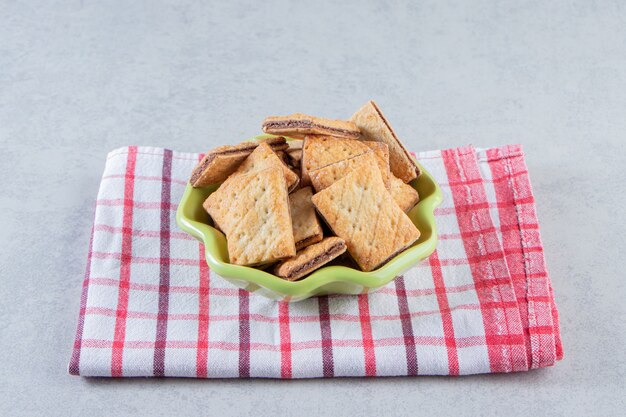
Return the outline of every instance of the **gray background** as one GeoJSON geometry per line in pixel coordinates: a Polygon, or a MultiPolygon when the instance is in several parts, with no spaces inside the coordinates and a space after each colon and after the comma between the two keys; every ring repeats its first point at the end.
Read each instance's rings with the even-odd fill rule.
{"type": "Polygon", "coordinates": [[[615,415],[626,406],[624,246],[626,107],[626,7],[623,1],[422,1],[397,3],[344,1],[334,6],[326,2],[313,6],[263,1],[229,5],[175,1],[36,1],[22,2],[4,0],[0,2],[0,277],[0,415],[161,415],[176,414],[311,415],[324,412],[334,416],[379,415],[615,415]],[[184,151],[203,151],[218,144],[236,142],[257,132],[263,116],[297,111],[332,117],[345,118],[370,97],[376,99],[410,149],[422,150],[463,145],[490,146],[519,142],[525,146],[549,265],[561,315],[565,359],[552,368],[522,374],[444,378],[347,379],[294,381],[90,380],[68,376],[66,369],[74,336],[94,200],[107,151],[128,144],[162,146],[184,151]]]}

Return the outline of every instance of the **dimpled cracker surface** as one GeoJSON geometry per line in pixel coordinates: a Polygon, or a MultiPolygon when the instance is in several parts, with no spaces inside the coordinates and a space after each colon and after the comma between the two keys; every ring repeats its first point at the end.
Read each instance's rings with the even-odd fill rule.
{"type": "Polygon", "coordinates": [[[371,148],[377,158],[377,162],[380,170],[383,181],[387,189],[389,189],[390,183],[390,179],[389,152],[389,148],[387,144],[381,142],[363,141],[363,144],[371,148]]]}
{"type": "Polygon", "coordinates": [[[232,230],[233,224],[240,221],[246,213],[247,208],[247,204],[238,204],[237,201],[241,202],[244,195],[243,191],[246,189],[246,180],[250,181],[255,177],[256,173],[241,175],[238,180],[234,177],[230,177],[215,191],[209,195],[203,204],[203,207],[212,218],[217,228],[227,235],[232,230]]]}
{"type": "Polygon", "coordinates": [[[390,181],[390,186],[389,191],[392,196],[394,200],[403,211],[406,212],[410,211],[419,201],[419,195],[417,191],[413,187],[399,179],[392,174],[390,181]]]}
{"type": "Polygon", "coordinates": [[[234,175],[239,175],[262,170],[268,168],[279,168],[283,170],[288,189],[291,190],[297,186],[299,181],[299,177],[287,167],[275,152],[271,148],[267,143],[260,143],[256,148],[241,164],[233,174],[234,175]]]}
{"type": "Polygon", "coordinates": [[[318,136],[312,135],[306,137],[303,144],[303,152],[301,164],[301,180],[304,185],[308,185],[310,182],[308,171],[321,168],[336,162],[363,154],[369,152],[373,152],[370,148],[361,142],[356,140],[340,139],[327,136],[318,136]]]}
{"type": "Polygon", "coordinates": [[[399,140],[388,122],[378,107],[373,101],[369,101],[364,105],[353,115],[351,119],[359,128],[361,132],[361,138],[366,141],[373,141],[386,143],[389,147],[390,170],[394,175],[402,180],[406,183],[416,178],[421,172],[411,157],[406,149],[399,140]]]}
{"type": "Polygon", "coordinates": [[[208,197],[204,204],[206,210],[226,234],[230,263],[242,265],[259,265],[294,256],[296,252],[288,203],[288,195],[282,170],[277,168],[270,168],[260,171],[231,177],[217,190],[208,197]]]}
{"type": "Polygon", "coordinates": [[[314,188],[318,192],[328,187],[338,180],[344,177],[352,171],[356,170],[360,172],[377,168],[377,158],[372,151],[364,154],[328,165],[322,168],[310,171],[309,175],[314,188]]]}
{"type": "Polygon", "coordinates": [[[337,236],[345,240],[349,252],[363,271],[370,271],[375,269],[419,239],[420,233],[406,214],[400,209],[384,186],[379,170],[371,169],[363,172],[354,171],[332,185],[312,197],[313,204],[337,236]]]}
{"type": "Polygon", "coordinates": [[[299,250],[309,245],[320,241],[323,237],[323,233],[322,228],[316,214],[315,209],[311,201],[312,193],[311,187],[306,187],[292,193],[289,197],[293,228],[294,240],[296,245],[296,249],[299,250]]]}

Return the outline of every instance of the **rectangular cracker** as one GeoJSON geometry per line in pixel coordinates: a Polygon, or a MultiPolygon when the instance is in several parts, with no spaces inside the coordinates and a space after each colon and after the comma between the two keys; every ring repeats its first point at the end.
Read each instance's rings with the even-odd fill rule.
{"type": "Polygon", "coordinates": [[[283,259],[295,256],[296,252],[289,207],[287,190],[283,170],[275,167],[229,177],[219,188],[208,197],[203,206],[226,234],[230,263],[250,266],[267,264],[283,259]]]}
{"type": "Polygon", "coordinates": [[[303,185],[310,185],[310,179],[308,173],[311,170],[322,168],[333,163],[360,155],[365,153],[372,152],[372,149],[360,141],[340,139],[327,136],[318,136],[313,135],[305,137],[303,145],[303,152],[301,164],[301,180],[303,185]]]}
{"type": "MultiPolygon", "coordinates": [[[[261,141],[249,141],[234,145],[227,145],[218,147],[207,152],[203,159],[193,168],[189,183],[195,188],[202,187],[222,182],[231,175],[246,158],[251,154],[261,141]]],[[[288,147],[285,137],[273,137],[262,140],[274,150],[285,149],[288,147]]]]}
{"type": "Polygon", "coordinates": [[[356,170],[360,172],[373,169],[378,169],[377,162],[378,159],[372,151],[355,157],[343,160],[309,172],[310,180],[317,193],[328,187],[354,170],[356,170]]]}
{"type": "Polygon", "coordinates": [[[421,173],[418,167],[409,153],[397,137],[394,131],[374,101],[371,100],[364,105],[352,116],[351,120],[357,125],[361,132],[361,139],[367,141],[383,142],[389,146],[389,151],[390,169],[392,173],[406,183],[418,177],[421,173]]]}
{"type": "Polygon", "coordinates": [[[419,195],[417,191],[410,185],[405,183],[401,180],[392,174],[390,181],[390,188],[389,190],[394,200],[403,211],[407,214],[419,201],[419,195]]]}
{"type": "Polygon", "coordinates": [[[353,122],[349,121],[326,119],[297,113],[286,116],[271,116],[266,118],[262,124],[262,128],[265,133],[290,136],[288,137],[300,138],[310,134],[317,135],[327,135],[346,138],[357,139],[359,136],[359,130],[353,122]]]}
{"type": "Polygon", "coordinates": [[[286,165],[271,148],[267,143],[260,143],[256,148],[239,166],[232,175],[239,175],[274,167],[282,169],[284,174],[288,190],[290,191],[296,188],[299,182],[299,177],[292,171],[286,165]]]}
{"type": "Polygon", "coordinates": [[[284,260],[277,265],[274,270],[274,274],[288,281],[295,281],[305,276],[336,258],[346,251],[346,245],[343,239],[336,237],[328,237],[320,242],[314,244],[297,253],[295,257],[284,260]]]}
{"type": "Polygon", "coordinates": [[[289,197],[292,221],[295,245],[297,250],[300,250],[307,246],[322,240],[323,236],[323,231],[320,223],[317,217],[315,209],[311,201],[312,193],[311,187],[306,187],[293,192],[289,197]]]}
{"type": "Polygon", "coordinates": [[[345,240],[348,251],[363,271],[370,271],[377,268],[414,243],[421,234],[410,219],[398,206],[385,188],[379,171],[371,169],[363,172],[353,171],[343,178],[312,197],[312,202],[335,234],[345,240]]]}

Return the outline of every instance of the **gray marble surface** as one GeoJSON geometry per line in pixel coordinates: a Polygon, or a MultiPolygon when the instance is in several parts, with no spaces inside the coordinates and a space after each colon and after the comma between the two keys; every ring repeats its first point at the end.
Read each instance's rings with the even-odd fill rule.
{"type": "Polygon", "coordinates": [[[626,407],[625,251],[626,115],[626,4],[621,1],[487,1],[343,2],[309,5],[267,1],[235,4],[179,1],[4,1],[0,1],[0,277],[0,415],[276,415],[548,415],[613,416],[626,407]],[[91,380],[68,376],[66,369],[74,336],[94,201],[107,150],[130,144],[161,146],[184,151],[203,151],[218,144],[237,141],[257,132],[263,116],[297,111],[344,118],[370,97],[377,100],[410,148],[417,150],[465,145],[491,146],[517,142],[525,145],[549,266],[561,315],[565,359],[552,368],[519,374],[446,378],[408,378],[283,381],[259,380],[91,380]]]}

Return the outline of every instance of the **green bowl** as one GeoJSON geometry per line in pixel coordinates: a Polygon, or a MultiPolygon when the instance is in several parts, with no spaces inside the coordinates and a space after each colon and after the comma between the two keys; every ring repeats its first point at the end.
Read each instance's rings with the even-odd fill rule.
{"type": "MultiPolygon", "coordinates": [[[[377,270],[366,272],[343,266],[332,266],[322,267],[303,279],[293,282],[286,281],[260,269],[230,264],[225,235],[210,225],[213,223],[201,205],[206,199],[220,184],[213,185],[203,188],[193,188],[188,184],[177,209],[176,220],[180,228],[202,242],[205,247],[206,262],[211,270],[238,287],[272,299],[292,302],[306,299],[313,296],[332,294],[359,294],[369,292],[384,286],[422,260],[428,257],[435,249],[437,242],[437,233],[434,214],[434,210],[442,201],[441,190],[432,176],[418,163],[423,175],[409,184],[419,192],[420,201],[408,214],[421,233],[419,240],[407,249],[400,253],[377,270]]],[[[270,135],[261,135],[250,140],[268,137],[270,135]]]]}

